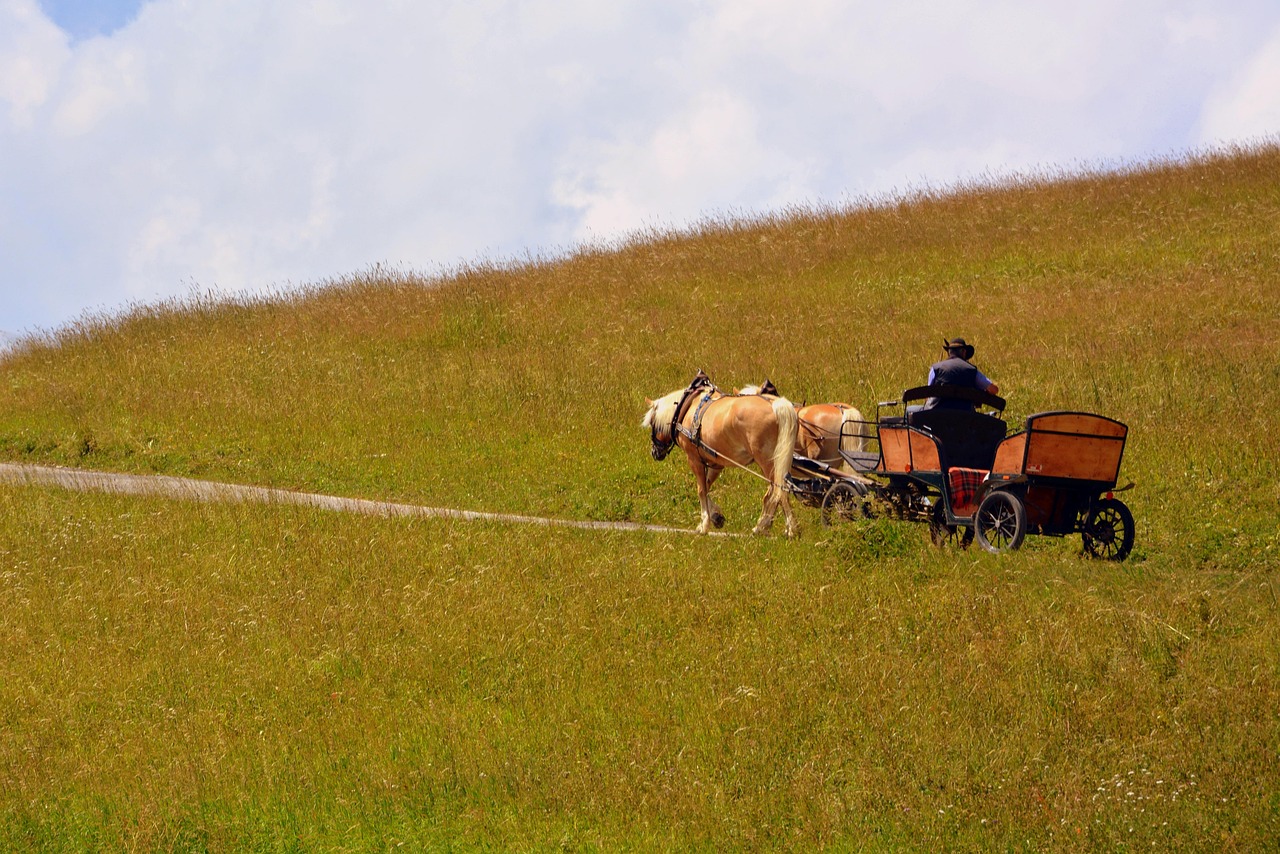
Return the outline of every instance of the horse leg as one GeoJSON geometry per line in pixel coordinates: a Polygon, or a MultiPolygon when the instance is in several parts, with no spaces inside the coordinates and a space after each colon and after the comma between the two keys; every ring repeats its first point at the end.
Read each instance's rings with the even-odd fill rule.
{"type": "Polygon", "coordinates": [[[797,536],[799,532],[799,527],[792,508],[789,495],[784,489],[781,493],[781,503],[784,515],[786,526],[786,535],[790,538],[797,536]]]}
{"type": "Polygon", "coordinates": [[[707,475],[706,479],[707,487],[707,494],[706,499],[710,512],[710,519],[711,523],[715,528],[719,529],[723,527],[726,519],[718,505],[710,495],[710,489],[722,471],[720,467],[707,467],[707,475]]]}
{"type": "Polygon", "coordinates": [[[715,476],[709,474],[708,468],[703,462],[699,454],[694,450],[686,449],[689,464],[695,475],[697,493],[700,507],[700,521],[695,533],[702,534],[709,533],[712,516],[711,509],[713,505],[709,498],[709,487],[715,476]]]}
{"type": "Polygon", "coordinates": [[[773,497],[774,489],[771,485],[768,489],[764,498],[762,515],[753,530],[754,534],[765,534],[770,530],[776,512],[773,497]]]}
{"type": "Polygon", "coordinates": [[[783,510],[786,526],[786,536],[790,538],[796,536],[799,532],[799,527],[792,508],[789,495],[785,488],[770,484],[769,488],[765,495],[762,515],[753,532],[759,534],[767,533],[772,525],[779,507],[783,510]]]}
{"type": "Polygon", "coordinates": [[[770,482],[769,486],[764,496],[762,514],[753,530],[754,534],[765,534],[770,530],[775,516],[779,501],[777,494],[779,489],[772,481],[772,469],[766,470],[766,466],[762,464],[761,469],[765,476],[770,482]]]}

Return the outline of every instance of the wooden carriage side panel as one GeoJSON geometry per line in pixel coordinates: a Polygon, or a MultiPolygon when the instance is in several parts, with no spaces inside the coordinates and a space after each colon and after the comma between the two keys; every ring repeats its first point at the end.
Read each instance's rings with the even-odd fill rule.
{"type": "Polygon", "coordinates": [[[881,461],[878,470],[888,473],[902,473],[907,471],[910,464],[910,454],[907,435],[907,428],[903,426],[887,426],[883,425],[879,428],[878,435],[881,453],[881,461]]]}
{"type": "Polygon", "coordinates": [[[938,443],[932,438],[914,430],[910,430],[912,459],[914,470],[919,471],[941,471],[941,466],[938,443]]]}
{"type": "Polygon", "coordinates": [[[1123,447],[1122,443],[1111,437],[1072,436],[1048,433],[1033,433],[1029,443],[1024,473],[1031,475],[1113,483],[1116,479],[1123,447]]]}
{"type": "Polygon", "coordinates": [[[1027,437],[1026,432],[1020,432],[1007,437],[998,445],[992,469],[993,472],[1003,474],[1022,474],[1025,454],[1027,437]]]}
{"type": "Polygon", "coordinates": [[[1127,432],[1125,425],[1101,416],[1078,413],[1052,413],[1028,418],[1028,437],[1024,473],[1033,476],[1054,477],[1114,484],[1117,478],[1127,432]]]}
{"type": "Polygon", "coordinates": [[[888,473],[905,473],[915,471],[941,471],[939,454],[936,442],[930,437],[904,426],[882,426],[879,431],[879,437],[881,449],[881,466],[879,470],[888,473]]]}

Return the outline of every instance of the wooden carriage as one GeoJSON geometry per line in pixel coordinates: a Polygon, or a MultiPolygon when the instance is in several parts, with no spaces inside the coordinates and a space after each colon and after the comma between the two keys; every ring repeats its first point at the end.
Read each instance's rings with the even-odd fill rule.
{"type": "MultiPolygon", "coordinates": [[[[1027,533],[1055,536],[1081,533],[1087,554],[1122,561],[1133,549],[1134,522],[1128,507],[1114,496],[1127,435],[1126,425],[1100,415],[1078,412],[1043,412],[1029,416],[1022,428],[1006,436],[1003,398],[974,390],[935,386],[910,389],[902,396],[903,415],[879,415],[875,426],[880,451],[875,454],[843,454],[848,465],[876,480],[870,491],[899,518],[929,522],[935,543],[967,545],[976,536],[982,547],[995,552],[1018,549],[1027,533]],[[918,406],[918,402],[939,397],[942,406],[918,406]]],[[[900,403],[895,401],[881,404],[881,412],[900,403]]]]}

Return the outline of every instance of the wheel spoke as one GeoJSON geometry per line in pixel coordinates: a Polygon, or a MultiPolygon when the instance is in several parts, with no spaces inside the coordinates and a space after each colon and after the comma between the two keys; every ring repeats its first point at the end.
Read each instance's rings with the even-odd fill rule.
{"type": "Polygon", "coordinates": [[[990,551],[999,552],[1016,550],[1021,545],[1025,532],[1025,516],[1020,499],[1015,495],[1003,491],[991,493],[985,497],[980,505],[975,519],[976,533],[981,544],[990,551]]]}
{"type": "Polygon", "coordinates": [[[1094,557],[1114,561],[1124,560],[1132,549],[1134,534],[1132,515],[1123,503],[1114,499],[1102,499],[1095,507],[1082,527],[1082,535],[1086,554],[1094,557]]]}

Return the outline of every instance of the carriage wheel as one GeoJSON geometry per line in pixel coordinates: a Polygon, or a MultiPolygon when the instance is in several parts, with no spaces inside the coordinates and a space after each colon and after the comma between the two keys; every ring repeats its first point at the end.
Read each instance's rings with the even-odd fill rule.
{"type": "Polygon", "coordinates": [[[857,518],[862,515],[862,495],[852,484],[841,481],[833,484],[824,495],[822,503],[822,522],[824,526],[831,527],[836,520],[849,521],[857,518]]]}
{"type": "Polygon", "coordinates": [[[974,530],[972,526],[948,525],[945,520],[945,512],[941,503],[936,503],[933,509],[929,524],[930,535],[934,545],[940,548],[955,547],[966,549],[971,545],[974,537],[974,530]]]}
{"type": "Polygon", "coordinates": [[[1128,507],[1121,500],[1111,498],[1098,501],[1086,520],[1082,532],[1082,536],[1085,553],[1092,557],[1122,562],[1130,553],[1134,544],[1135,532],[1134,519],[1128,507]]]}
{"type": "Polygon", "coordinates": [[[1021,500],[1010,492],[1003,490],[989,493],[982,501],[974,518],[977,542],[987,551],[997,553],[1018,549],[1022,543],[1027,529],[1025,508],[1021,500]]]}

